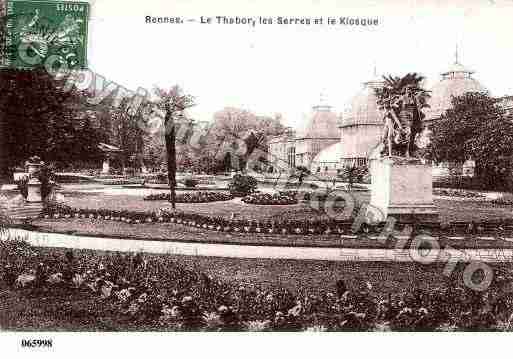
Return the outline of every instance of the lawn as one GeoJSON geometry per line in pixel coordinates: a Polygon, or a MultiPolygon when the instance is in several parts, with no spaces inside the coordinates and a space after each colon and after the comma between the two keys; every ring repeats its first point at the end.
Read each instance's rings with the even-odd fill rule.
{"type": "MultiPolygon", "coordinates": [[[[214,216],[220,216],[226,218],[231,218],[233,214],[237,219],[249,219],[260,220],[273,219],[278,221],[284,219],[305,219],[328,218],[324,213],[314,210],[306,203],[301,203],[294,205],[277,205],[265,206],[245,204],[238,198],[230,201],[203,203],[176,203],[177,210],[189,213],[193,213],[214,216]]],[[[126,209],[133,211],[156,211],[161,208],[171,207],[170,203],[164,200],[154,201],[144,201],[142,196],[126,195],[110,195],[93,192],[89,193],[71,192],[62,192],[65,196],[65,204],[75,208],[100,209],[109,209],[113,210],[126,209]]]]}
{"type": "MultiPolygon", "coordinates": [[[[364,237],[356,239],[341,239],[339,234],[310,236],[306,235],[256,234],[219,233],[214,231],[167,223],[137,224],[100,220],[80,219],[38,219],[32,222],[41,231],[122,238],[168,240],[271,245],[321,246],[353,248],[394,248],[397,241],[393,240],[383,243],[364,237]]],[[[302,221],[329,218],[325,212],[311,208],[307,202],[294,205],[263,206],[246,204],[237,199],[229,201],[191,204],[177,203],[177,211],[229,218],[267,221],[298,220],[302,221]]],[[[113,187],[90,185],[67,185],[63,191],[65,203],[73,208],[94,209],[109,209],[113,210],[126,209],[133,211],[156,211],[161,208],[171,207],[168,201],[144,201],[143,196],[155,190],[128,189],[113,187]],[[131,194],[120,194],[124,191],[131,194]]],[[[499,206],[488,202],[465,200],[455,200],[436,198],[435,203],[439,209],[442,223],[452,221],[493,220],[513,217],[511,206],[499,206]]],[[[475,237],[467,236],[468,238],[447,240],[443,238],[439,241],[442,246],[449,245],[455,248],[513,248],[513,243],[502,240],[476,241],[475,237]]],[[[369,200],[369,193],[359,192],[355,194],[357,201],[365,202],[369,200]]]]}
{"type": "MultiPolygon", "coordinates": [[[[302,203],[295,205],[286,205],[264,206],[246,204],[236,200],[222,202],[185,204],[181,203],[175,204],[178,210],[186,212],[217,216],[228,218],[235,214],[237,218],[260,220],[273,219],[277,221],[284,219],[305,219],[328,218],[325,214],[310,207],[308,203],[302,203]]],[[[166,201],[144,201],[141,195],[127,195],[121,194],[111,195],[100,192],[93,192],[63,191],[65,198],[65,203],[75,208],[104,209],[129,209],[135,211],[153,211],[166,207],[170,207],[170,203],[166,201]]],[[[467,200],[453,200],[437,198],[433,201],[439,210],[441,220],[443,223],[451,221],[480,221],[513,218],[513,206],[504,205],[500,206],[488,202],[467,200]]],[[[356,192],[354,195],[357,202],[367,202],[371,199],[369,192],[356,192]]]]}
{"type": "MultiPolygon", "coordinates": [[[[148,194],[166,192],[162,190],[125,188],[118,186],[106,186],[95,184],[65,184],[60,192],[64,195],[65,203],[70,206],[77,208],[100,209],[110,209],[114,210],[127,209],[134,211],[155,211],[161,208],[170,207],[170,203],[166,201],[144,201],[143,197],[148,194]]],[[[237,199],[230,201],[220,202],[187,204],[181,203],[176,204],[177,209],[184,212],[224,217],[229,219],[233,215],[238,219],[267,220],[271,219],[277,221],[289,219],[308,220],[327,218],[325,214],[320,211],[312,209],[307,202],[294,205],[286,205],[264,206],[246,204],[237,199]]],[[[442,223],[453,221],[478,221],[495,220],[507,218],[513,218],[513,206],[507,205],[496,205],[486,201],[456,200],[435,197],[434,203],[438,207],[442,223]]],[[[364,203],[370,200],[370,192],[355,192],[354,197],[358,203],[364,203]]],[[[2,195],[13,196],[18,192],[12,191],[3,191],[2,195]]]]}
{"type": "MultiPolygon", "coordinates": [[[[247,234],[223,233],[186,226],[167,223],[151,224],[128,224],[121,222],[72,218],[74,219],[39,219],[32,222],[36,229],[41,231],[122,238],[168,240],[271,245],[324,246],[354,248],[393,248],[397,245],[394,240],[383,243],[364,237],[356,239],[341,239],[340,235],[315,235],[247,234]]],[[[143,197],[149,193],[163,192],[146,189],[127,189],[117,186],[81,185],[66,185],[62,191],[66,204],[74,208],[101,209],[140,211],[156,211],[161,208],[170,208],[168,201],[144,201],[143,197]]],[[[177,210],[188,213],[192,213],[236,219],[249,219],[257,221],[270,221],[295,220],[304,221],[329,218],[324,212],[310,207],[307,202],[294,205],[285,205],[265,206],[246,204],[237,199],[231,201],[187,204],[177,203],[177,210]]],[[[466,200],[452,200],[445,198],[436,198],[435,203],[439,210],[442,223],[453,221],[473,221],[495,220],[513,217],[512,206],[502,205],[495,205],[489,202],[466,200]]],[[[513,248],[513,243],[502,240],[484,240],[476,241],[475,237],[465,236],[466,238],[449,240],[442,238],[440,242],[442,246],[449,245],[455,248],[513,248]]],[[[369,200],[369,192],[356,192],[355,196],[358,202],[365,202],[369,200]]],[[[507,237],[513,237],[511,233],[506,233],[507,237]]]]}

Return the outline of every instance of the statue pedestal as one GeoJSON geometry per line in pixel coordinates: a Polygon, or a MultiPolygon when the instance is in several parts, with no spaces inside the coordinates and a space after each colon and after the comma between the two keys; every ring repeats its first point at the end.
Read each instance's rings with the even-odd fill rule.
{"type": "Polygon", "coordinates": [[[109,158],[105,158],[102,164],[102,174],[109,174],[110,172],[110,160],[109,158]]]}
{"type": "Polygon", "coordinates": [[[371,160],[370,168],[371,178],[371,198],[370,205],[380,211],[385,219],[391,216],[398,220],[403,222],[420,221],[439,221],[438,211],[433,202],[432,185],[432,169],[430,165],[423,164],[418,161],[412,160],[408,160],[401,158],[386,157],[384,158],[371,160]]]}
{"type": "Polygon", "coordinates": [[[28,185],[28,193],[26,201],[31,203],[38,202],[42,202],[41,187],[41,182],[36,178],[31,178],[28,182],[27,187],[28,185]]]}

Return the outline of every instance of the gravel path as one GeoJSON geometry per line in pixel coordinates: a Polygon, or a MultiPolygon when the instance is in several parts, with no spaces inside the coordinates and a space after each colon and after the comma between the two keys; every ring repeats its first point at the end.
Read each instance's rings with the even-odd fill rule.
{"type": "Polygon", "coordinates": [[[423,263],[465,261],[502,262],[513,262],[513,249],[446,249],[439,251],[422,252],[418,250],[396,249],[358,248],[318,248],[239,245],[208,243],[189,243],[170,241],[162,241],[121,239],[35,232],[21,229],[8,229],[0,238],[4,239],[9,234],[14,237],[21,236],[34,246],[100,250],[127,252],[139,251],[148,253],[239,258],[297,259],[302,260],[357,261],[368,261],[419,262],[423,263]]]}

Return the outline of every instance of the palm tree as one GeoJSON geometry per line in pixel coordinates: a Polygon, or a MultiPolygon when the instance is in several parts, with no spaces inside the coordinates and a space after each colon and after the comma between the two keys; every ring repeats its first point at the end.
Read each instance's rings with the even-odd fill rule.
{"type": "Polygon", "coordinates": [[[183,92],[179,86],[174,86],[168,91],[159,88],[155,88],[155,93],[158,97],[157,104],[164,113],[165,141],[167,158],[168,180],[170,192],[170,201],[174,210],[176,207],[176,133],[175,124],[180,121],[182,121],[186,118],[184,112],[186,109],[195,106],[194,99],[191,95],[183,94],[183,92]]]}
{"type": "MultiPolygon", "coordinates": [[[[430,96],[430,91],[426,90],[421,86],[425,78],[417,73],[409,73],[402,77],[388,75],[390,76],[383,76],[384,80],[384,86],[375,90],[377,98],[377,103],[380,108],[384,107],[385,103],[396,103],[404,92],[405,88],[409,87],[414,95],[417,99],[421,109],[429,107],[427,100],[430,96]]],[[[421,110],[420,115],[421,121],[425,116],[421,110]]]]}

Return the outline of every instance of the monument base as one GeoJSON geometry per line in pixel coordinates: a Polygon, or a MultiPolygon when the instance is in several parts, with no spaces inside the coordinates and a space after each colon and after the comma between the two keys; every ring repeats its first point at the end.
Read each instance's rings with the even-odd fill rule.
{"type": "Polygon", "coordinates": [[[37,178],[33,178],[28,181],[27,187],[27,196],[26,201],[30,203],[35,203],[42,202],[41,187],[41,183],[37,178]]]}
{"type": "Polygon", "coordinates": [[[371,178],[371,194],[370,207],[379,212],[384,220],[390,217],[392,217],[401,222],[439,222],[439,215],[438,210],[433,202],[432,185],[432,169],[430,165],[423,164],[420,160],[414,159],[407,159],[399,157],[386,157],[384,158],[371,160],[370,168],[371,178]]]}

